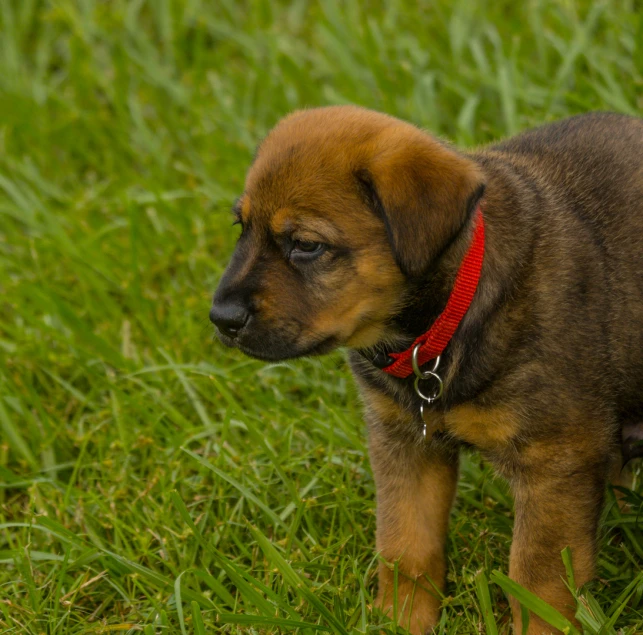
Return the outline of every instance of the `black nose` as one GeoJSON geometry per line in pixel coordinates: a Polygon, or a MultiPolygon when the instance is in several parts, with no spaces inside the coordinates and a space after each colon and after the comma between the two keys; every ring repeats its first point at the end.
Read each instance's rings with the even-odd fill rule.
{"type": "Polygon", "coordinates": [[[209,316],[211,321],[216,325],[220,332],[229,337],[234,338],[247,322],[249,315],[248,311],[241,305],[234,303],[227,303],[215,303],[212,307],[209,316]]]}

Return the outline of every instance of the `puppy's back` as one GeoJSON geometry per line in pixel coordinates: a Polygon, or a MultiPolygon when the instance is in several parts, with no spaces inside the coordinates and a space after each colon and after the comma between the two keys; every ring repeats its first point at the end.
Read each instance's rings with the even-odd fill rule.
{"type": "Polygon", "coordinates": [[[580,115],[534,129],[502,142],[488,147],[487,151],[503,155],[520,170],[537,177],[548,189],[572,204],[573,210],[599,223],[614,221],[622,224],[627,217],[642,229],[643,217],[643,119],[620,114],[599,112],[580,115]]]}

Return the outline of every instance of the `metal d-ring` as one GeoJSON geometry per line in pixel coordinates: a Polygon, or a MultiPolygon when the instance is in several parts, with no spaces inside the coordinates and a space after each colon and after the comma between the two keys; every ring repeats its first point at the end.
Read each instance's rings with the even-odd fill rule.
{"type": "Polygon", "coordinates": [[[443,393],[443,382],[441,378],[436,372],[439,366],[440,360],[440,355],[435,360],[432,369],[424,371],[420,370],[417,358],[420,345],[419,344],[414,347],[412,354],[412,364],[413,370],[416,376],[414,383],[414,388],[419,397],[426,402],[431,403],[435,401],[441,397],[443,393]],[[428,395],[422,392],[419,384],[420,380],[425,380],[434,378],[438,383],[436,391],[432,395],[428,395]]]}
{"type": "Polygon", "coordinates": [[[416,376],[425,379],[431,376],[437,376],[436,373],[438,367],[440,363],[440,355],[435,358],[434,364],[432,369],[424,371],[420,370],[417,357],[419,349],[421,345],[417,344],[414,348],[412,352],[412,367],[414,372],[416,376]]]}

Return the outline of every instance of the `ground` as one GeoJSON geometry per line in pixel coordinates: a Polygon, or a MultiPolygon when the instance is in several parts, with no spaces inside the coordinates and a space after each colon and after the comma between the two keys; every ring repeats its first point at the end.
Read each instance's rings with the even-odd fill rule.
{"type": "MultiPolygon", "coordinates": [[[[228,210],[241,187],[255,145],[280,116],[297,107],[354,102],[402,117],[467,147],[574,113],[602,109],[639,114],[643,109],[643,19],[637,2],[458,1],[402,2],[227,0],[5,0],[0,8],[0,632],[32,635],[122,632],[164,634],[396,631],[391,621],[370,611],[375,590],[374,491],[357,394],[342,351],[328,358],[266,365],[219,346],[207,317],[210,299],[237,236],[228,210]]],[[[449,581],[439,633],[509,633],[506,572],[513,508],[507,488],[474,453],[465,457],[448,547],[449,581]]],[[[598,580],[580,593],[579,615],[589,633],[643,633],[643,501],[640,486],[625,514],[610,500],[603,525],[598,580]]]]}

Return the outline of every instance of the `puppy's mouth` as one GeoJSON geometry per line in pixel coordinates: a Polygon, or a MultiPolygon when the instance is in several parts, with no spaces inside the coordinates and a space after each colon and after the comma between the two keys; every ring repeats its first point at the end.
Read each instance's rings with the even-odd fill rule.
{"type": "Polygon", "coordinates": [[[328,353],[338,346],[338,342],[336,336],[329,336],[314,342],[302,345],[295,342],[286,341],[272,334],[259,338],[244,337],[242,333],[237,337],[233,338],[226,335],[217,330],[218,338],[226,347],[237,348],[246,355],[262,361],[269,361],[276,362],[303,357],[323,355],[328,353]]]}

